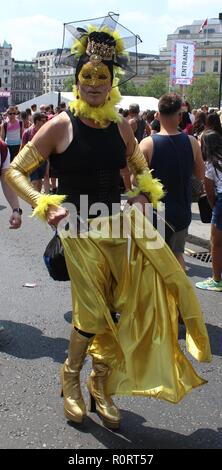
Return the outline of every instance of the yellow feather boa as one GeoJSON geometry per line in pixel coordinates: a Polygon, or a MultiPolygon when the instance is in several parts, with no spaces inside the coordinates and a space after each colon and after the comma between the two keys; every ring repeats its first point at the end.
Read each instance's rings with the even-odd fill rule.
{"type": "Polygon", "coordinates": [[[31,217],[36,216],[37,216],[42,220],[46,221],[46,212],[48,208],[49,205],[53,205],[58,207],[66,198],[66,196],[62,195],[56,195],[58,194],[53,195],[43,194],[45,195],[41,195],[38,199],[37,205],[33,211],[31,217]]]}
{"type": "Polygon", "coordinates": [[[81,99],[81,95],[77,100],[77,92],[79,96],[79,90],[78,93],[75,84],[73,90],[74,98],[74,102],[69,103],[70,109],[76,116],[80,117],[84,117],[92,120],[103,127],[106,125],[107,121],[112,121],[117,123],[122,121],[122,116],[120,115],[115,107],[117,103],[121,100],[121,96],[119,90],[117,86],[111,89],[109,95],[109,99],[102,106],[96,107],[91,106],[81,99]]]}
{"type": "Polygon", "coordinates": [[[157,208],[157,205],[160,200],[164,197],[164,193],[163,186],[159,179],[155,178],[152,178],[152,170],[147,169],[141,174],[137,174],[136,177],[137,187],[135,188],[131,191],[127,192],[128,197],[133,197],[139,195],[142,191],[142,193],[146,193],[148,197],[150,202],[153,204],[154,208],[157,208]]]}

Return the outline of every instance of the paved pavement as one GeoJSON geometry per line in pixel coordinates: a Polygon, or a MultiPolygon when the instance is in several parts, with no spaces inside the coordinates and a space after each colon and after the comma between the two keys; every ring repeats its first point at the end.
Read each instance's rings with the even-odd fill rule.
{"type": "Polygon", "coordinates": [[[192,207],[192,221],[190,225],[189,230],[188,241],[193,244],[198,245],[206,249],[210,249],[210,230],[211,224],[202,223],[200,219],[198,204],[193,202],[192,207]]]}
{"type": "MultiPolygon", "coordinates": [[[[1,282],[0,325],[5,328],[0,332],[0,416],[1,422],[0,449],[69,449],[72,455],[74,449],[204,449],[222,449],[221,402],[222,378],[222,293],[196,291],[202,306],[212,346],[213,358],[212,364],[198,363],[186,353],[198,374],[209,380],[208,384],[193,391],[179,405],[172,405],[163,401],[138,397],[120,397],[114,399],[122,411],[123,422],[118,433],[104,429],[97,415],[90,413],[82,427],[71,425],[65,419],[63,413],[63,402],[60,396],[59,370],[67,354],[68,340],[70,333],[71,309],[71,299],[69,283],[57,283],[50,279],[42,261],[42,254],[51,234],[50,229],[38,221],[29,218],[30,210],[26,204],[22,203],[24,213],[22,229],[15,231],[9,230],[7,222],[10,214],[0,189],[0,278],[1,282]],[[35,288],[22,287],[27,282],[36,284],[35,288]]],[[[186,256],[188,274],[192,283],[211,274],[211,265],[186,256]]],[[[87,358],[82,374],[82,386],[85,399],[88,400],[85,384],[90,368],[90,360],[87,358]]],[[[180,330],[180,346],[185,352],[185,339],[183,326],[180,330]]],[[[191,226],[192,232],[197,223],[196,219],[191,226]]],[[[202,248],[196,245],[197,250],[202,248]]]]}

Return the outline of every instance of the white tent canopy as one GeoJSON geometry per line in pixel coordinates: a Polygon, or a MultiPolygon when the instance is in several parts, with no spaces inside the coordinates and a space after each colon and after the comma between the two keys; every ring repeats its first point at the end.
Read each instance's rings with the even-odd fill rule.
{"type": "MultiPolygon", "coordinates": [[[[158,99],[153,97],[137,96],[123,96],[120,102],[117,106],[119,108],[128,109],[130,104],[136,103],[140,106],[140,111],[153,110],[158,110],[158,99]]],[[[58,92],[53,91],[34,98],[18,105],[19,110],[22,111],[26,109],[26,108],[30,108],[32,104],[36,103],[38,110],[40,105],[44,104],[45,105],[53,104],[55,108],[58,104],[58,92]]],[[[67,104],[73,100],[73,92],[61,92],[61,101],[67,104]]]]}
{"type": "Polygon", "coordinates": [[[157,111],[158,109],[158,102],[159,100],[153,97],[137,96],[122,96],[122,98],[119,104],[119,108],[128,109],[130,105],[135,103],[139,105],[141,111],[153,110],[157,111]]]}

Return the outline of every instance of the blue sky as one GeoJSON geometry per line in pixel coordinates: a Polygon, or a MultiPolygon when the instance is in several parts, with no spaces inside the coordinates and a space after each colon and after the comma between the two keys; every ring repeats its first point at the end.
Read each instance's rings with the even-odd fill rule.
{"type": "Polygon", "coordinates": [[[173,33],[177,27],[192,23],[195,20],[203,20],[207,18],[217,18],[220,11],[222,12],[222,0],[151,0],[78,0],[27,0],[8,0],[4,3],[8,7],[1,8],[0,25],[0,44],[5,40],[13,45],[12,56],[18,60],[34,58],[38,50],[50,49],[56,47],[61,47],[62,39],[63,23],[78,20],[105,15],[109,10],[120,14],[120,22],[135,33],[139,34],[143,42],[139,47],[139,51],[158,54],[160,48],[166,44],[167,34],[173,33]]]}

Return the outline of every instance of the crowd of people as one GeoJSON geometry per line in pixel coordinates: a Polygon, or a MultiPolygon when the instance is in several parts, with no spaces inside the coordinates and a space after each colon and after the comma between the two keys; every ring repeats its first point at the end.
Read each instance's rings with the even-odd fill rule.
{"type": "MultiPolygon", "coordinates": [[[[54,104],[47,105],[41,104],[38,109],[36,104],[34,103],[24,111],[20,111],[18,106],[9,106],[6,112],[5,112],[0,115],[0,137],[2,146],[5,144],[8,151],[8,158],[4,163],[2,170],[6,169],[20,151],[33,137],[43,124],[55,117],[60,113],[66,110],[67,106],[65,102],[61,102],[59,106],[54,110],[54,104]]],[[[57,175],[50,166],[49,162],[45,162],[42,166],[32,173],[30,177],[34,187],[40,192],[44,183],[44,190],[46,194],[50,192],[56,193],[57,187],[57,175]]],[[[4,182],[4,188],[8,184],[4,182]]]]}
{"type": "MultiPolygon", "coordinates": [[[[221,218],[222,199],[219,195],[222,182],[220,147],[222,140],[219,129],[212,119],[219,114],[204,111],[205,123],[200,136],[197,132],[198,115],[190,124],[189,131],[185,115],[190,113],[189,106],[178,94],[170,93],[162,96],[159,101],[158,111],[149,111],[140,115],[139,105],[132,103],[127,112],[116,108],[119,96],[115,81],[121,62],[121,53],[126,65],[123,43],[110,26],[110,18],[107,26],[100,31],[91,29],[77,36],[74,49],[79,52],[75,76],[74,101],[68,109],[54,111],[52,106],[41,106],[17,117],[16,108],[10,107],[1,125],[1,135],[8,149],[8,156],[2,172],[4,183],[33,207],[33,214],[47,221],[49,225],[57,227],[63,245],[66,263],[71,283],[73,307],[73,318],[68,357],[63,366],[61,375],[65,417],[75,423],[82,423],[87,412],[80,385],[80,374],[87,352],[92,356],[92,370],[87,383],[90,399],[90,411],[97,412],[105,426],[112,429],[119,428],[121,420],[120,412],[112,399],[111,395],[140,395],[161,398],[176,404],[192,389],[206,382],[195,373],[192,366],[178,346],[178,317],[183,320],[188,332],[187,345],[189,351],[198,361],[211,361],[211,354],[207,332],[199,304],[190,282],[186,276],[183,255],[186,236],[191,219],[191,175],[203,182],[206,162],[205,188],[213,207],[212,232],[215,254],[222,233],[221,218]],[[158,218],[158,204],[161,199],[165,205],[166,236],[164,241],[156,232],[157,244],[151,248],[148,233],[151,225],[145,207],[153,204],[158,218]],[[77,217],[81,212],[81,195],[87,196],[89,204],[84,225],[84,237],[80,231],[72,237],[70,213],[65,206],[67,202],[75,207],[77,217]],[[57,183],[57,190],[54,186],[42,189],[42,181],[46,174],[49,163],[57,183]],[[127,209],[121,212],[121,175],[125,191],[129,191],[127,209]],[[128,237],[123,234],[125,219],[130,229],[131,247],[128,251],[128,237]],[[95,224],[97,218],[108,235],[104,237],[95,224]],[[120,227],[119,237],[113,235],[112,228],[117,221],[120,227]],[[217,137],[217,145],[212,146],[211,134],[217,137]],[[98,211],[92,212],[91,207],[99,205],[98,211]],[[103,215],[104,205],[108,211],[103,215]]],[[[213,264],[214,273],[206,288],[220,290],[222,269],[217,259],[217,266],[213,264]]],[[[14,218],[20,210],[16,200],[17,211],[13,208],[14,218]]]]}

